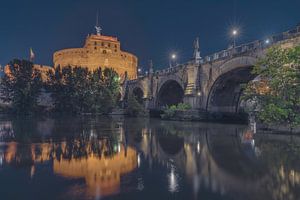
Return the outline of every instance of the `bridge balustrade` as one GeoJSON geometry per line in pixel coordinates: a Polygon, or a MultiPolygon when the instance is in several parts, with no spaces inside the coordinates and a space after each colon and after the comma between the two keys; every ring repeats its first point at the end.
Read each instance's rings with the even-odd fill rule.
{"type": "Polygon", "coordinates": [[[202,61],[202,63],[214,61],[219,59],[228,58],[228,57],[238,55],[259,49],[263,49],[269,46],[270,44],[275,43],[289,39],[291,39],[300,35],[300,25],[296,28],[288,31],[274,36],[270,37],[270,43],[266,45],[265,41],[259,40],[245,44],[243,44],[234,48],[223,50],[220,52],[215,53],[211,55],[206,56],[202,61]]]}
{"type": "MultiPolygon", "coordinates": [[[[260,50],[262,50],[268,47],[273,44],[278,43],[282,41],[294,38],[300,36],[300,24],[295,28],[290,30],[276,35],[274,35],[268,38],[269,42],[267,43],[263,40],[258,40],[248,43],[237,46],[233,48],[226,49],[215,53],[214,54],[205,56],[204,58],[200,60],[200,63],[203,64],[221,59],[225,59],[236,56],[247,54],[255,55],[255,51],[260,50]]],[[[178,64],[176,66],[156,71],[155,73],[158,77],[158,75],[163,75],[173,73],[181,69],[187,65],[185,64],[178,64]]],[[[130,81],[130,83],[135,83],[132,81],[130,81]]]]}

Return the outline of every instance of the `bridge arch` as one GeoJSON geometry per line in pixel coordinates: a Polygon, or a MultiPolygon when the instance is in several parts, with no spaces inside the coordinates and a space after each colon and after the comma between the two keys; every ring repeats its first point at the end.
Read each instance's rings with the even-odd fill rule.
{"type": "Polygon", "coordinates": [[[183,102],[184,94],[184,88],[181,83],[177,80],[173,79],[169,79],[169,80],[164,81],[159,88],[157,98],[156,104],[160,107],[167,106],[176,105],[182,102],[183,102]]]}
{"type": "Polygon", "coordinates": [[[241,57],[234,58],[226,62],[222,65],[220,67],[216,73],[214,73],[212,83],[209,89],[209,93],[207,99],[206,106],[206,110],[210,112],[239,113],[240,98],[243,91],[241,85],[249,82],[256,77],[251,72],[254,66],[258,59],[252,57],[246,56],[241,57]]]}

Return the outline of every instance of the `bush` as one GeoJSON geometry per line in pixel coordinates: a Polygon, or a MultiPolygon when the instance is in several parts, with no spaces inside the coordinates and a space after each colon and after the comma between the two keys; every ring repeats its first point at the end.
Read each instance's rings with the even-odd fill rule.
{"type": "Polygon", "coordinates": [[[191,105],[186,103],[179,103],[178,105],[174,105],[168,106],[167,107],[164,111],[164,114],[161,115],[162,118],[167,119],[174,118],[176,114],[176,112],[181,111],[186,111],[191,109],[191,105]]]}
{"type": "Polygon", "coordinates": [[[131,95],[129,95],[128,98],[127,105],[125,113],[130,116],[134,117],[143,116],[147,116],[148,114],[143,105],[141,105],[138,101],[135,96],[131,95]]]}

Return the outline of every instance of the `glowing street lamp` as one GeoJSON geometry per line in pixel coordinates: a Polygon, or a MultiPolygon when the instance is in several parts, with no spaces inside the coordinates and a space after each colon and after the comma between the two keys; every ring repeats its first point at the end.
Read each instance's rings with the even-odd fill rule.
{"type": "Polygon", "coordinates": [[[266,45],[270,44],[270,40],[268,39],[266,39],[265,42],[265,44],[268,44],[266,45]]]}

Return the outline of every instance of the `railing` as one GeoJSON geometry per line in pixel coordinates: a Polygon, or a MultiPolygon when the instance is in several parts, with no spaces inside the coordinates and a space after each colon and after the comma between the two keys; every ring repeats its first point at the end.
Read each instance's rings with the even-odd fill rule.
{"type": "Polygon", "coordinates": [[[258,49],[263,49],[280,42],[300,36],[300,24],[299,26],[291,30],[284,32],[280,34],[274,35],[268,38],[267,37],[267,42],[263,40],[256,40],[256,41],[244,44],[218,52],[207,56],[199,62],[203,63],[210,62],[220,59],[228,58],[228,57],[253,51],[257,50],[258,49]]]}

